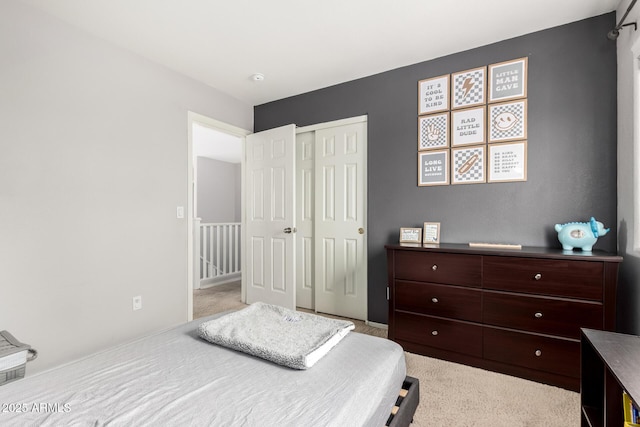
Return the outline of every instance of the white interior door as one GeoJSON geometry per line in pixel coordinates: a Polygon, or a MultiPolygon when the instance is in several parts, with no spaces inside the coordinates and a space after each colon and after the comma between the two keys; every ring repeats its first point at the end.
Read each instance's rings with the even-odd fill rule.
{"type": "Polygon", "coordinates": [[[365,211],[366,201],[366,121],[347,125],[317,130],[315,137],[315,200],[314,231],[315,253],[315,311],[322,312],[363,320],[367,318],[367,264],[365,211]]]}
{"type": "Polygon", "coordinates": [[[297,252],[296,265],[296,303],[299,308],[314,309],[314,257],[313,230],[314,224],[313,220],[315,203],[314,176],[314,143],[315,133],[312,131],[296,134],[296,215],[297,231],[295,236],[297,252]]]}
{"type": "Polygon", "coordinates": [[[259,301],[294,309],[296,300],[295,277],[295,261],[296,257],[294,233],[295,229],[295,124],[247,135],[245,148],[246,158],[246,206],[245,245],[246,251],[245,274],[246,292],[246,300],[249,304],[259,301]]]}

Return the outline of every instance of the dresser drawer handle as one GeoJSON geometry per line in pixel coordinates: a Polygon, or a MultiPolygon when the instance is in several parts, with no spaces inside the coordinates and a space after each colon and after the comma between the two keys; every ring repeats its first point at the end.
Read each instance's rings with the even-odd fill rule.
{"type": "Polygon", "coordinates": [[[440,301],[435,297],[430,300],[434,303],[438,303],[440,301]]]}
{"type": "Polygon", "coordinates": [[[436,330],[435,330],[430,333],[434,336],[437,336],[438,335],[438,331],[436,330]]]}
{"type": "Polygon", "coordinates": [[[539,273],[537,273],[536,275],[535,273],[534,279],[537,281],[541,279],[542,277],[543,276],[539,273]]]}
{"type": "Polygon", "coordinates": [[[434,264],[431,268],[432,268],[433,271],[436,271],[438,267],[438,266],[434,264]]]}
{"type": "Polygon", "coordinates": [[[542,318],[543,316],[544,315],[540,312],[536,312],[534,315],[535,318],[542,318]]]}
{"type": "Polygon", "coordinates": [[[542,355],[542,351],[540,350],[536,350],[535,353],[536,356],[539,357],[542,355]]]}

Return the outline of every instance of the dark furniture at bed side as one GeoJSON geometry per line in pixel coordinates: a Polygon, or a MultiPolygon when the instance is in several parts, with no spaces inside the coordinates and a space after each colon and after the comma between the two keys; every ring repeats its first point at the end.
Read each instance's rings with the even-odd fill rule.
{"type": "Polygon", "coordinates": [[[581,423],[582,427],[611,426],[623,426],[623,414],[622,391],[626,391],[634,402],[640,402],[640,337],[636,336],[596,330],[583,329],[581,344],[581,423]]]}
{"type": "Polygon", "coordinates": [[[406,245],[387,245],[389,300],[389,338],[403,346],[407,351],[504,373],[569,389],[579,392],[580,364],[580,328],[614,330],[618,265],[623,259],[619,256],[598,251],[587,253],[579,251],[567,253],[557,249],[525,247],[520,250],[472,248],[464,244],[443,244],[436,246],[406,245]]]}

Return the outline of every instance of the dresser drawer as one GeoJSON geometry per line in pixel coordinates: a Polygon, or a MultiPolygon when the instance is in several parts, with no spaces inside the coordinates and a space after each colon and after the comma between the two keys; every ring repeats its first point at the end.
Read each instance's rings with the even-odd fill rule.
{"type": "Polygon", "coordinates": [[[596,329],[603,329],[603,307],[600,303],[572,301],[533,296],[515,295],[489,291],[485,291],[483,295],[483,323],[528,331],[580,339],[580,327],[596,329]]]}
{"type": "Polygon", "coordinates": [[[439,253],[412,251],[395,251],[394,263],[395,279],[399,279],[435,283],[459,285],[477,287],[481,287],[481,274],[482,268],[481,263],[482,257],[472,255],[439,253]]]}
{"type": "Polygon", "coordinates": [[[412,282],[397,280],[394,286],[394,295],[395,309],[427,314],[443,317],[448,317],[456,319],[480,322],[482,317],[481,312],[481,290],[454,286],[417,282],[412,282]]]}
{"type": "Polygon", "coordinates": [[[482,326],[467,323],[401,312],[395,312],[395,339],[408,341],[428,346],[464,354],[481,357],[482,351],[482,326]]]}
{"type": "Polygon", "coordinates": [[[486,256],[484,260],[483,288],[513,291],[555,296],[560,296],[602,301],[603,297],[603,263],[574,260],[546,259],[538,259],[486,256]]]}
{"type": "Polygon", "coordinates": [[[489,327],[485,327],[484,331],[483,354],[484,358],[504,363],[552,373],[570,377],[578,378],[580,369],[580,341],[572,341],[559,338],[553,338],[502,330],[489,327]]]}

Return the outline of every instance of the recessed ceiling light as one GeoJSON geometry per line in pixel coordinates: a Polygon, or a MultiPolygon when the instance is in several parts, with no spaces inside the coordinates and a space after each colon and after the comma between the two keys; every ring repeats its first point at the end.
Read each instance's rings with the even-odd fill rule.
{"type": "Polygon", "coordinates": [[[262,74],[260,73],[256,73],[251,76],[251,79],[256,82],[260,82],[264,80],[265,78],[266,77],[262,74]]]}

